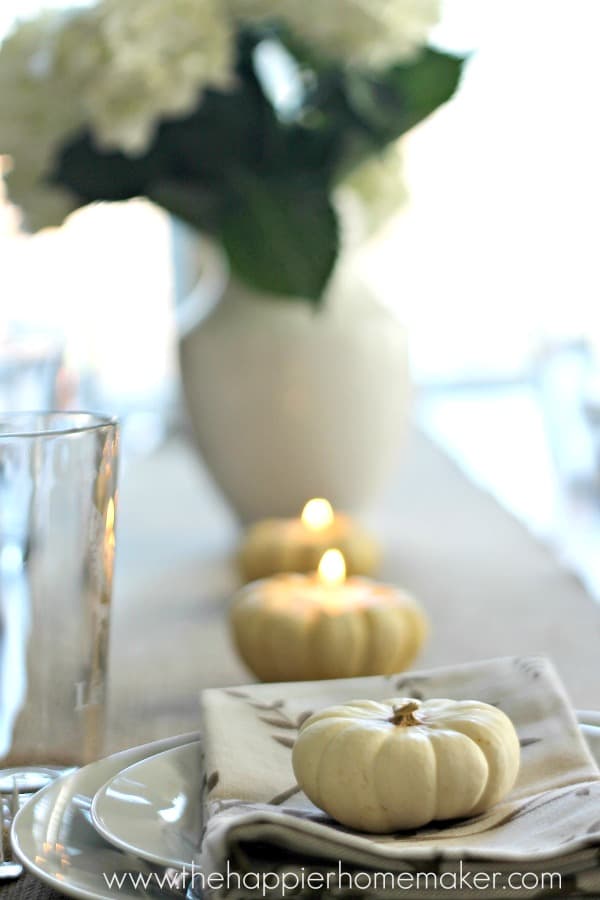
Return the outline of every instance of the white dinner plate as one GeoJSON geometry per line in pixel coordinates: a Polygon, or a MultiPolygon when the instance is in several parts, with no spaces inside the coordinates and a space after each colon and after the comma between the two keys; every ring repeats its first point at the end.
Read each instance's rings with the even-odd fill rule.
{"type": "MultiPolygon", "coordinates": [[[[161,878],[163,871],[144,861],[148,848],[138,845],[146,842],[150,824],[144,826],[144,837],[140,842],[133,833],[128,833],[128,844],[136,854],[124,852],[106,841],[93,827],[90,811],[94,795],[126,768],[138,763],[137,778],[145,794],[148,787],[142,761],[150,762],[158,753],[161,757],[161,772],[178,748],[182,749],[165,782],[172,786],[165,792],[152,780],[152,799],[147,809],[177,809],[174,790],[181,793],[187,810],[184,822],[200,812],[199,770],[194,772],[190,783],[177,782],[178,774],[188,770],[197,752],[190,740],[198,736],[188,735],[127,750],[58,779],[35,795],[17,816],[13,824],[12,835],[15,852],[24,866],[41,880],[62,893],[84,900],[109,900],[167,896],[169,891],[158,887],[158,880],[145,889],[125,879],[120,889],[110,889],[104,875],[131,873],[133,877],[155,873],[161,878]]],[[[171,846],[182,846],[176,842],[188,836],[179,834],[181,823],[176,815],[173,824],[156,815],[148,817],[154,828],[151,850],[156,849],[157,841],[165,841],[165,832],[172,831],[167,839],[171,846]]],[[[600,727],[582,721],[582,730],[600,766],[600,727]]],[[[129,816],[132,803],[147,804],[148,798],[139,794],[122,800],[123,822],[129,816]]],[[[163,850],[160,855],[166,861],[168,856],[163,850]]]]}
{"type": "Polygon", "coordinates": [[[201,826],[201,805],[202,751],[201,742],[197,741],[164,752],[134,764],[111,779],[96,793],[91,809],[92,821],[98,832],[108,841],[127,852],[137,855],[156,865],[181,869],[190,867],[197,849],[201,826]]]}
{"type": "MultiPolygon", "coordinates": [[[[143,760],[114,776],[98,791],[92,806],[93,823],[104,838],[123,850],[154,864],[180,869],[188,868],[193,858],[201,817],[201,788],[202,770],[199,762],[201,750],[200,741],[172,749],[143,760]]],[[[580,727],[596,761],[600,767],[600,726],[580,723],[580,727]]],[[[600,724],[600,717],[595,720],[600,724]]]]}
{"type": "Polygon", "coordinates": [[[124,751],[65,775],[50,784],[34,796],[16,816],[11,833],[15,855],[30,872],[59,892],[85,900],[112,900],[116,898],[164,897],[170,891],[160,887],[159,879],[163,874],[135,856],[124,853],[105,841],[91,824],[90,809],[94,795],[106,781],[128,766],[150,756],[188,743],[199,735],[187,734],[124,751]],[[134,880],[138,874],[156,876],[156,882],[150,882],[147,888],[129,879],[129,872],[134,880]],[[109,887],[109,881],[115,876],[124,878],[121,888],[109,887]]]}

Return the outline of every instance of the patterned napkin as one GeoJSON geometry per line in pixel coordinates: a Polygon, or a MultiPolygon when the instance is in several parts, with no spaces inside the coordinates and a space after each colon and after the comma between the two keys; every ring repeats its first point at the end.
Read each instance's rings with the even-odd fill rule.
{"type": "Polygon", "coordinates": [[[204,691],[201,698],[205,744],[204,833],[200,860],[206,873],[223,873],[223,885],[211,881],[216,895],[230,899],[260,895],[266,885],[266,896],[315,897],[324,885],[334,896],[447,897],[451,887],[471,893],[474,877],[479,874],[479,894],[487,897],[536,896],[561,883],[563,895],[600,894],[600,774],[581,736],[565,691],[549,660],[541,658],[505,658],[408,674],[331,681],[257,685],[204,691]],[[506,800],[476,818],[439,824],[415,831],[379,836],[346,829],[332,821],[297,789],[291,764],[291,750],[300,724],[314,711],[336,703],[365,698],[380,700],[392,697],[479,699],[498,706],[511,718],[519,734],[522,751],[521,769],[515,788],[506,800]],[[242,883],[230,873],[255,873],[242,883]]]}

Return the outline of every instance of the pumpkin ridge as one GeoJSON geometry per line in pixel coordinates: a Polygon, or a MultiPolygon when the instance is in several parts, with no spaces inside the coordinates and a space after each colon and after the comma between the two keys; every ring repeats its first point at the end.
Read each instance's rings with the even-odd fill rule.
{"type": "MultiPolygon", "coordinates": [[[[382,746],[386,743],[388,736],[385,732],[380,731],[378,745],[372,751],[369,743],[368,759],[363,759],[363,764],[360,771],[364,778],[364,785],[355,783],[351,798],[354,805],[363,805],[366,797],[372,794],[378,795],[376,779],[376,770],[375,761],[382,746]]],[[[349,717],[346,722],[346,727],[338,729],[334,738],[327,746],[327,755],[333,753],[336,757],[346,752],[348,748],[344,746],[344,742],[348,742],[353,734],[359,738],[364,730],[364,723],[353,719],[349,717]],[[339,747],[332,746],[338,742],[342,745],[339,747]]],[[[327,778],[327,771],[323,763],[325,758],[321,755],[321,767],[319,773],[319,787],[321,799],[324,797],[321,789],[321,781],[327,778]]],[[[349,827],[353,827],[346,817],[340,816],[338,820],[349,827]]],[[[371,827],[366,829],[375,832],[383,829],[382,823],[378,822],[376,828],[371,827]]],[[[371,736],[371,742],[376,740],[377,731],[374,730],[371,736]]]]}
{"type": "MultiPolygon", "coordinates": [[[[495,721],[490,722],[478,715],[467,717],[463,719],[457,718],[452,724],[453,730],[463,734],[476,744],[481,751],[486,761],[488,769],[488,775],[484,789],[469,814],[476,815],[481,811],[479,807],[483,804],[483,810],[498,801],[494,794],[499,792],[501,796],[506,794],[514,785],[518,768],[512,783],[502,785],[502,789],[489,792],[491,772],[498,769],[504,772],[507,770],[506,750],[505,743],[498,740],[495,726],[500,724],[506,716],[500,710],[496,710],[497,716],[495,721]],[[470,732],[473,727],[479,733],[484,732],[487,739],[486,742],[476,740],[470,732]],[[503,758],[498,758],[501,753],[503,758]]],[[[520,747],[518,751],[520,757],[520,747]]]]}
{"type": "MultiPolygon", "coordinates": [[[[477,807],[485,793],[490,777],[490,769],[488,761],[480,746],[468,735],[452,727],[454,723],[451,722],[446,725],[435,728],[435,736],[447,734],[459,735],[475,748],[477,757],[482,760],[485,767],[485,779],[482,779],[482,783],[476,798],[468,808],[459,810],[454,814],[450,816],[444,815],[440,812],[440,803],[444,794],[439,785],[440,781],[439,775],[441,766],[437,755],[438,751],[438,740],[431,741],[436,759],[436,795],[438,798],[434,819],[438,821],[445,821],[449,818],[462,817],[472,815],[471,811],[477,807]]],[[[456,782],[456,775],[452,772],[452,781],[456,782]]],[[[443,743],[439,742],[440,749],[445,746],[443,743]]]]}
{"type": "Polygon", "coordinates": [[[374,642],[376,623],[376,619],[372,614],[371,608],[366,607],[362,610],[361,619],[362,627],[365,634],[362,650],[362,658],[357,669],[360,676],[368,676],[374,669],[374,642]]]}
{"type": "MultiPolygon", "coordinates": [[[[391,757],[398,755],[398,763],[407,761],[414,752],[415,748],[420,745],[419,753],[426,753],[428,762],[432,764],[434,780],[434,787],[430,794],[433,798],[432,806],[427,815],[423,815],[422,822],[414,827],[420,827],[433,819],[435,808],[437,792],[437,760],[432,743],[427,733],[422,728],[393,728],[388,734],[388,743],[391,757]]],[[[414,796],[415,788],[414,780],[398,765],[398,773],[408,786],[408,791],[404,790],[412,801],[414,796]]],[[[393,810],[396,814],[390,823],[394,830],[404,829],[405,825],[399,826],[397,817],[400,810],[393,810]]],[[[388,790],[382,805],[386,809],[391,796],[388,790]]],[[[420,800],[418,804],[422,815],[424,805],[420,800]]],[[[421,772],[427,766],[422,760],[420,766],[421,772]]]]}
{"type": "Polygon", "coordinates": [[[393,608],[389,617],[388,628],[395,636],[396,654],[389,669],[390,672],[396,672],[407,668],[415,654],[406,650],[411,648],[407,639],[407,634],[412,628],[407,627],[405,606],[393,608]]]}
{"type": "MultiPolygon", "coordinates": [[[[323,779],[323,773],[322,771],[324,758],[333,744],[348,728],[348,726],[352,724],[352,720],[340,717],[341,724],[335,731],[333,735],[324,745],[319,755],[317,763],[317,769],[316,790],[318,795],[319,801],[322,801],[323,795],[322,783],[323,779]]],[[[321,807],[321,802],[315,801],[316,805],[321,807]]]]}
{"type": "MultiPolygon", "coordinates": [[[[330,738],[322,744],[318,751],[315,761],[315,767],[317,774],[314,785],[314,796],[307,795],[311,801],[317,806],[322,808],[321,771],[324,757],[332,743],[333,743],[340,733],[346,730],[348,720],[341,717],[335,717],[336,721],[341,723],[330,738]]],[[[322,723],[326,723],[327,727],[333,727],[330,721],[325,717],[307,725],[309,726],[302,729],[306,733],[310,733],[312,729],[322,723]]]]}
{"type": "Polygon", "coordinates": [[[389,801],[389,790],[385,778],[381,784],[382,791],[380,788],[380,778],[378,778],[380,765],[379,758],[388,748],[389,735],[385,735],[372,759],[373,775],[373,786],[378,803],[384,811],[386,816],[387,822],[386,829],[394,826],[391,816],[393,811],[388,808],[387,804],[389,801]]]}
{"type": "Polygon", "coordinates": [[[433,777],[434,783],[433,792],[434,802],[433,807],[432,820],[435,821],[439,818],[439,806],[440,798],[439,781],[440,783],[439,774],[440,763],[438,757],[438,752],[436,742],[431,740],[428,735],[428,742],[431,748],[433,760],[433,777]]]}

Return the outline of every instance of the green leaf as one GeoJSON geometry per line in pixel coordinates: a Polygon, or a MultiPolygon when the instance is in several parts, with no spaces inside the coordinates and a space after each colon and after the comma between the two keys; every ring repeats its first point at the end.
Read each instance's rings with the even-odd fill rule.
{"type": "Polygon", "coordinates": [[[312,182],[305,177],[293,175],[286,179],[243,175],[239,178],[234,202],[226,215],[221,236],[233,270],[243,280],[255,288],[272,294],[292,296],[319,302],[334,266],[338,250],[338,229],[336,215],[331,205],[326,187],[312,182]]]}
{"type": "Polygon", "coordinates": [[[335,180],[340,181],[354,168],[414,127],[453,95],[458,84],[464,60],[427,47],[415,61],[375,73],[368,73],[355,70],[344,71],[331,69],[320,72],[310,102],[315,115],[321,119],[320,131],[330,136],[331,160],[330,167],[335,173],[335,180]]]}
{"type": "Polygon", "coordinates": [[[382,145],[402,135],[424,119],[453,95],[458,85],[464,60],[431,48],[425,48],[418,58],[412,63],[394,66],[376,75],[351,73],[346,80],[346,94],[349,106],[359,121],[377,143],[382,145]]]}
{"type": "Polygon", "coordinates": [[[235,92],[206,91],[199,106],[186,118],[164,120],[158,128],[154,145],[164,161],[164,174],[176,179],[186,179],[213,183],[226,180],[232,167],[256,168],[260,165],[266,151],[267,138],[276,124],[273,112],[252,84],[238,83],[235,92]]]}
{"type": "Polygon", "coordinates": [[[180,219],[199,230],[214,233],[218,230],[221,214],[222,198],[217,190],[211,190],[206,186],[197,182],[179,181],[167,178],[150,185],[146,191],[146,196],[155,203],[159,205],[180,219]]]}
{"type": "Polygon", "coordinates": [[[400,134],[406,132],[424,119],[454,95],[459,83],[465,59],[441,52],[431,48],[426,48],[413,65],[393,67],[389,73],[389,85],[403,95],[406,106],[400,134]]]}
{"type": "Polygon", "coordinates": [[[161,170],[159,155],[152,149],[148,154],[138,157],[128,157],[118,152],[104,152],[99,149],[87,131],[77,136],[64,147],[57,159],[51,180],[67,187],[86,202],[99,200],[114,201],[123,200],[144,194],[148,183],[157,177],[161,170]]]}

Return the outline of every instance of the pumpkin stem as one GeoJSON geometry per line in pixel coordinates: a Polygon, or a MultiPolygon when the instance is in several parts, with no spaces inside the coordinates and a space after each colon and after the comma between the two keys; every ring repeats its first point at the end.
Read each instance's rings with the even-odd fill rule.
{"type": "Polygon", "coordinates": [[[393,706],[393,714],[389,721],[394,725],[403,726],[408,726],[420,724],[419,720],[414,716],[414,712],[419,709],[420,704],[416,701],[410,701],[400,706],[393,706]]]}

